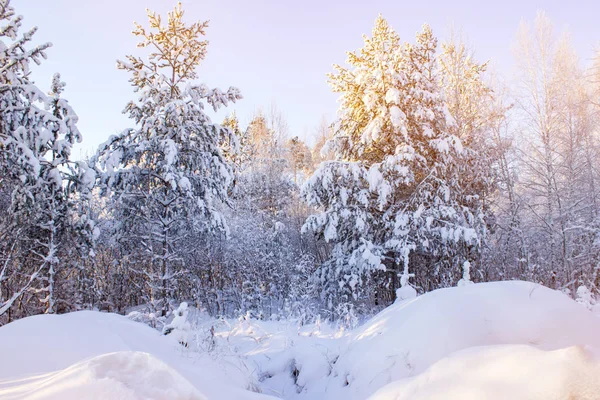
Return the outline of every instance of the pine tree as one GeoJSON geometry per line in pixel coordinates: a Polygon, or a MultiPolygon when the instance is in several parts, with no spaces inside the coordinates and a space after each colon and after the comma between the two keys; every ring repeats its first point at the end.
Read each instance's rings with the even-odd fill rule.
{"type": "Polygon", "coordinates": [[[298,178],[306,175],[307,172],[312,170],[312,155],[310,150],[306,144],[296,136],[288,141],[287,145],[289,164],[291,168],[294,184],[298,184],[298,178]]]}
{"type": "Polygon", "coordinates": [[[339,74],[329,75],[333,90],[342,93],[336,136],[338,161],[323,163],[304,188],[307,202],[323,211],[307,219],[304,231],[311,230],[333,245],[332,256],[319,271],[321,280],[328,288],[329,304],[373,295],[376,302],[387,303],[393,300],[396,287],[409,285],[410,268],[419,272],[417,282],[427,291],[443,280],[433,276],[450,274],[445,285],[453,284],[460,275],[460,265],[445,266],[442,271],[442,256],[460,246],[476,246],[478,242],[478,225],[482,223],[477,205],[468,204],[457,186],[459,182],[451,167],[463,150],[461,141],[449,131],[454,122],[445,105],[435,52],[438,43],[427,24],[417,36],[415,45],[401,44],[397,35],[380,15],[376,22],[372,38],[365,38],[365,47],[356,53],[349,53],[348,62],[352,69],[335,66],[339,74]],[[375,292],[371,283],[375,277],[381,285],[375,292]]]}
{"type": "Polygon", "coordinates": [[[183,20],[184,12],[179,4],[168,16],[166,23],[155,13],[148,11],[150,30],[137,24],[133,34],[141,39],[138,47],[149,48],[147,60],[133,56],[127,56],[127,61],[118,61],[118,67],[132,74],[130,81],[139,99],[129,103],[125,111],[138,126],[112,138],[100,148],[96,160],[101,169],[105,194],[112,196],[110,210],[116,223],[114,230],[120,247],[122,262],[139,277],[133,284],[140,285],[141,302],[150,302],[165,315],[169,308],[169,301],[177,296],[178,283],[185,273],[185,239],[200,232],[227,232],[227,226],[218,205],[228,201],[228,192],[233,182],[233,171],[223,152],[223,146],[228,142],[234,150],[238,141],[230,129],[211,122],[204,110],[204,100],[215,110],[241,98],[239,91],[232,87],[226,92],[191,83],[197,76],[197,68],[206,55],[207,41],[201,39],[209,22],[195,22],[188,25],[183,20]]]}
{"type": "Polygon", "coordinates": [[[372,38],[364,37],[364,47],[357,52],[349,52],[347,63],[354,68],[349,69],[334,64],[337,74],[329,74],[330,84],[334,92],[343,94],[340,101],[336,131],[336,149],[344,161],[363,160],[368,163],[379,162],[388,154],[393,153],[401,136],[406,134],[399,120],[399,108],[390,106],[389,101],[395,96],[402,77],[398,74],[401,68],[400,38],[394,30],[390,28],[386,20],[380,15],[376,20],[372,38]],[[392,120],[399,122],[398,126],[392,124],[392,120]]]}
{"type": "Polygon", "coordinates": [[[235,110],[232,114],[227,116],[223,121],[222,126],[228,128],[233,133],[235,140],[230,142],[223,143],[222,148],[225,158],[233,165],[236,174],[240,174],[247,165],[249,156],[248,151],[248,144],[247,146],[248,138],[246,132],[241,129],[235,110]]]}

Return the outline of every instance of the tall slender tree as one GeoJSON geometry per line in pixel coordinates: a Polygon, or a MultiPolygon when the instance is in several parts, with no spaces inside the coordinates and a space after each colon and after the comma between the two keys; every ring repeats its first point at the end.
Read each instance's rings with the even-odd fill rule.
{"type": "Polygon", "coordinates": [[[118,68],[131,73],[130,81],[139,98],[129,103],[125,111],[138,126],[113,137],[101,147],[95,160],[101,170],[104,193],[113,197],[109,206],[116,224],[113,228],[121,250],[121,261],[137,274],[142,296],[138,300],[151,303],[165,315],[169,309],[169,301],[177,295],[178,282],[186,273],[184,240],[197,232],[227,231],[227,225],[218,207],[219,203],[228,201],[228,191],[233,182],[232,167],[223,154],[223,143],[235,143],[237,139],[230,129],[213,123],[205,112],[203,102],[207,102],[215,111],[241,98],[238,88],[231,88],[224,92],[191,82],[198,76],[196,70],[206,55],[208,42],[202,39],[209,22],[184,23],[182,6],[178,4],[168,15],[165,21],[154,12],[148,11],[149,30],[136,23],[133,34],[141,39],[139,47],[150,49],[147,58],[127,56],[127,61],[118,61],[118,68]]]}

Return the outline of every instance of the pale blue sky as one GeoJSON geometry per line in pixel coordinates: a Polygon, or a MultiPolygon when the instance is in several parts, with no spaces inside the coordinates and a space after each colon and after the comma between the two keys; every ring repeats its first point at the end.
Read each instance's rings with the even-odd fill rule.
{"type": "MultiPolygon", "coordinates": [[[[581,58],[591,59],[593,49],[600,39],[600,0],[553,1],[509,0],[492,2],[459,0],[414,1],[398,0],[306,0],[302,1],[270,0],[183,0],[187,21],[211,19],[207,37],[210,42],[207,58],[199,70],[199,80],[211,87],[238,86],[245,98],[233,107],[244,125],[257,108],[267,108],[274,101],[287,118],[291,135],[310,136],[324,115],[333,120],[337,107],[336,98],[327,85],[325,74],[332,71],[332,63],[344,63],[345,51],[358,49],[362,44],[362,34],[369,33],[378,13],[382,13],[403,39],[412,41],[415,33],[424,22],[429,23],[438,37],[443,38],[451,25],[460,28],[474,49],[478,60],[491,59],[499,73],[509,76],[512,63],[511,46],[521,19],[533,20],[537,10],[544,9],[559,30],[567,28],[571,31],[574,44],[581,58]]],[[[134,21],[146,23],[145,7],[164,13],[177,3],[173,0],[12,0],[17,13],[24,15],[24,27],[39,26],[36,42],[50,41],[54,44],[44,65],[34,68],[34,77],[40,88],[47,89],[53,72],[60,72],[67,85],[65,95],[80,117],[79,127],[84,136],[84,143],[76,150],[78,158],[83,151],[92,151],[110,135],[130,126],[130,122],[121,112],[125,105],[134,95],[127,81],[128,74],[115,68],[117,59],[138,51],[135,38],[130,34],[134,21]]],[[[221,122],[221,113],[215,120],[221,122]]]]}

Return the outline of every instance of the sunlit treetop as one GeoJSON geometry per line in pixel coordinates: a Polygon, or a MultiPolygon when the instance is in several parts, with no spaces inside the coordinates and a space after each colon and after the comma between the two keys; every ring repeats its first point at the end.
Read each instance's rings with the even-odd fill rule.
{"type": "Polygon", "coordinates": [[[156,12],[147,10],[150,26],[148,30],[136,22],[132,33],[141,38],[138,47],[151,49],[146,62],[139,57],[128,55],[129,64],[118,60],[118,68],[133,70],[134,75],[131,79],[132,85],[138,88],[143,88],[148,85],[154,80],[158,80],[171,88],[171,93],[174,97],[179,93],[178,84],[198,78],[196,69],[205,57],[207,52],[208,41],[202,39],[208,26],[208,21],[186,24],[183,20],[184,12],[180,3],[168,14],[166,24],[156,12]]]}
{"type": "Polygon", "coordinates": [[[329,82],[334,92],[341,93],[337,137],[347,139],[338,142],[339,146],[338,151],[342,154],[343,158],[353,160],[359,157],[365,159],[380,160],[383,154],[390,151],[379,147],[385,140],[366,133],[368,126],[380,108],[385,107],[384,100],[388,90],[396,86],[395,77],[400,69],[401,59],[399,49],[401,44],[399,35],[391,28],[383,17],[379,14],[372,32],[372,37],[364,36],[364,47],[354,52],[347,52],[347,63],[350,68],[334,64],[335,73],[328,74],[329,82]]]}
{"type": "Polygon", "coordinates": [[[428,25],[424,25],[422,31],[417,33],[415,44],[401,43],[398,35],[380,14],[375,23],[371,37],[364,36],[364,47],[355,52],[349,52],[347,62],[350,68],[334,65],[336,72],[328,75],[330,84],[334,92],[341,93],[334,143],[338,158],[347,161],[360,161],[370,164],[380,162],[390,155],[395,155],[408,160],[416,159],[425,164],[427,158],[431,159],[429,146],[433,144],[448,148],[448,140],[455,142],[454,138],[447,137],[447,126],[453,123],[444,104],[441,92],[436,59],[437,40],[428,25]]]}

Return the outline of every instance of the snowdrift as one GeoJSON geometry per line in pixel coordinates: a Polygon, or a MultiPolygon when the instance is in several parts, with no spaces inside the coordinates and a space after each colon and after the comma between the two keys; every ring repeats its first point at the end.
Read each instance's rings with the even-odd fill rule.
{"type": "MultiPolygon", "coordinates": [[[[472,347],[499,345],[527,345],[540,350],[555,350],[573,346],[587,346],[600,350],[600,319],[585,308],[564,294],[530,282],[511,281],[476,284],[433,291],[413,299],[390,306],[358,329],[350,336],[346,347],[333,367],[332,376],[327,388],[329,398],[364,399],[388,383],[420,374],[433,364],[455,352],[472,347]]],[[[542,399],[547,397],[531,397],[542,399]]]]}
{"type": "MultiPolygon", "coordinates": [[[[245,370],[244,365],[234,357],[215,360],[208,355],[188,353],[173,339],[143,324],[132,321],[120,315],[86,311],[82,311],[63,315],[38,315],[13,322],[0,328],[0,399],[5,399],[7,387],[15,388],[15,380],[52,372],[64,370],[58,375],[48,375],[54,379],[62,379],[72,372],[77,371],[78,376],[86,376],[79,362],[109,353],[122,352],[141,352],[151,354],[155,361],[159,360],[171,367],[209,399],[238,400],[263,400],[271,397],[244,390],[251,386],[251,372],[245,370]],[[74,370],[68,369],[73,366],[74,370]]],[[[160,397],[147,397],[156,400],[170,397],[160,397]]],[[[112,397],[100,396],[99,400],[112,397]]],[[[132,357],[139,361],[141,357],[132,357]]],[[[149,361],[147,365],[155,365],[149,361]]],[[[23,380],[23,385],[29,381],[23,380]]]]}
{"type": "Polygon", "coordinates": [[[0,399],[70,399],[90,398],[135,399],[139,398],[158,399],[260,400],[274,397],[252,392],[248,389],[287,399],[333,400],[476,399],[584,400],[600,398],[600,318],[562,293],[528,282],[496,282],[439,290],[391,306],[352,332],[340,332],[325,324],[299,327],[292,321],[260,321],[244,319],[218,322],[205,316],[205,326],[215,327],[216,353],[192,351],[181,346],[175,339],[119,315],[94,312],[79,312],[66,315],[42,315],[17,321],[0,328],[0,399]]]}
{"type": "Polygon", "coordinates": [[[455,354],[436,363],[430,368],[416,377],[394,382],[386,386],[368,400],[420,400],[433,399],[456,400],[503,400],[508,399],[571,400],[597,400],[600,395],[600,365],[581,347],[571,347],[566,349],[551,351],[541,351],[530,346],[518,345],[509,345],[483,348],[471,348],[455,354]]]}
{"type": "Polygon", "coordinates": [[[42,400],[71,400],[94,399],[135,400],[155,399],[176,400],[207,400],[194,387],[169,366],[146,353],[134,352],[117,352],[96,357],[79,363],[60,371],[1,384],[0,391],[0,397],[4,399],[17,399],[28,398],[42,400]]]}

